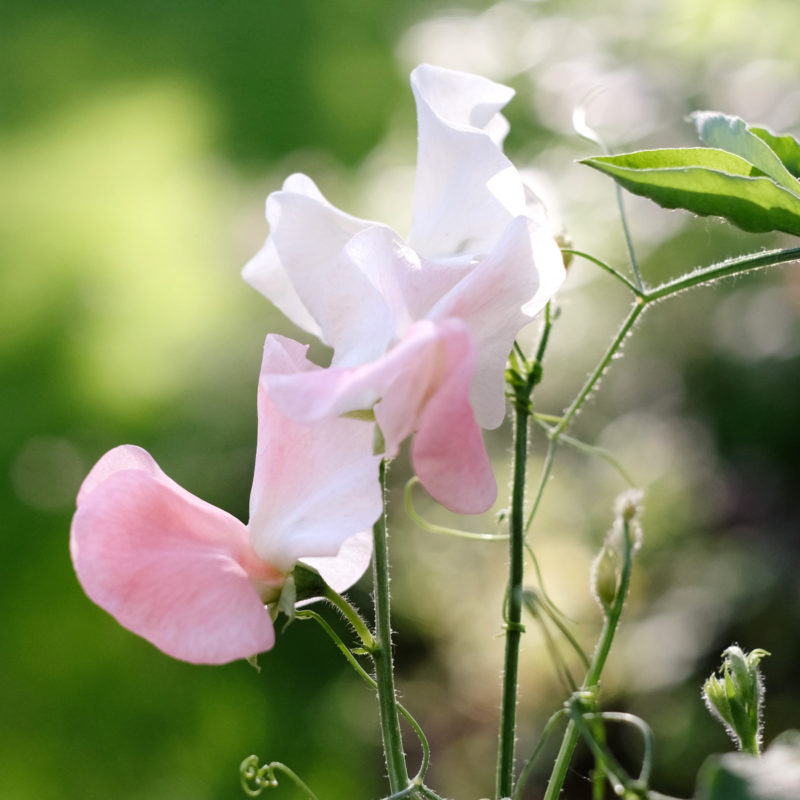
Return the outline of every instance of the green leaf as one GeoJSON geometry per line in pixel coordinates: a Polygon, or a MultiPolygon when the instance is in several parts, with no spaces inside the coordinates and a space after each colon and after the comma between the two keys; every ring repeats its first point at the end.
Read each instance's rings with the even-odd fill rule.
{"type": "Polygon", "coordinates": [[[800,732],[788,731],[777,738],[761,758],[739,753],[731,753],[721,756],[713,756],[706,760],[699,773],[696,800],[797,800],[800,796],[800,732]]]}
{"type": "Polygon", "coordinates": [[[719,148],[741,157],[771,178],[779,185],[800,197],[800,183],[789,171],[782,160],[764,139],[756,135],[741,118],[710,111],[700,111],[690,114],[701,140],[712,147],[719,148]]]}
{"type": "Polygon", "coordinates": [[[750,130],[753,134],[765,142],[778,157],[786,168],[793,176],[800,178],[800,142],[790,135],[777,135],[765,128],[755,127],[751,127],[750,130]]]}
{"type": "Polygon", "coordinates": [[[764,175],[763,171],[736,155],[715,148],[690,148],[640,151],[621,155],[590,158],[581,162],[610,176],[629,191],[648,198],[666,208],[682,208],[702,216],[719,216],[749,232],[781,231],[800,236],[800,198],[764,175]]]}

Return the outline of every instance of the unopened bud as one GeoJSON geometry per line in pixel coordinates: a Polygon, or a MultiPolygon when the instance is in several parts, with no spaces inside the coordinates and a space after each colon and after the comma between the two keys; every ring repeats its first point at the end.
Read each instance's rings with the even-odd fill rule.
{"type": "Polygon", "coordinates": [[[591,588],[593,595],[606,615],[614,602],[618,592],[621,567],[620,557],[616,550],[605,544],[600,551],[592,564],[591,579],[591,588]]]}
{"type": "Polygon", "coordinates": [[[626,521],[631,521],[636,517],[641,515],[642,507],[643,492],[637,489],[633,489],[620,494],[617,498],[615,504],[615,509],[616,515],[626,521]]]}
{"type": "Polygon", "coordinates": [[[624,582],[624,592],[627,593],[631,559],[640,546],[642,535],[638,520],[641,510],[642,491],[635,490],[623,493],[616,500],[614,506],[615,518],[602,547],[592,565],[590,585],[593,595],[606,616],[610,615],[612,607],[618,599],[624,582]]]}
{"type": "Polygon", "coordinates": [[[703,698],[710,712],[721,722],[732,739],[742,751],[759,756],[762,723],[763,699],[764,690],[762,677],[758,665],[764,656],[770,654],[761,648],[745,653],[735,644],[724,651],[724,660],[719,674],[712,674],[703,685],[703,698]]]}

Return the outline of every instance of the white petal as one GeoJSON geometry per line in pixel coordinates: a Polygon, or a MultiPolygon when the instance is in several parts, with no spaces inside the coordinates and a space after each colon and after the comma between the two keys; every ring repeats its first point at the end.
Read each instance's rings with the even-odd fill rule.
{"type": "Polygon", "coordinates": [[[422,64],[411,74],[411,84],[416,99],[419,130],[419,145],[414,205],[414,219],[409,242],[421,255],[432,259],[467,253],[484,253],[489,250],[512,218],[525,212],[524,190],[519,174],[501,150],[500,143],[507,127],[499,111],[513,97],[513,90],[477,76],[422,64]]]}
{"type": "Polygon", "coordinates": [[[270,242],[298,297],[317,325],[324,342],[334,348],[337,362],[356,363],[376,357],[382,353],[394,334],[393,313],[381,291],[380,280],[374,271],[380,267],[377,256],[370,251],[373,233],[379,237],[396,236],[388,228],[347,215],[329,204],[307,177],[299,187],[303,191],[295,191],[301,176],[293,176],[294,180],[286,183],[291,190],[274,193],[268,198],[268,217],[271,227],[270,242]]]}
{"type": "Polygon", "coordinates": [[[311,558],[305,558],[301,561],[319,572],[327,584],[337,592],[343,592],[356,583],[366,570],[371,561],[373,546],[373,539],[371,531],[365,531],[353,535],[344,542],[336,556],[311,558]]]}
{"type": "Polygon", "coordinates": [[[273,239],[269,237],[260,251],[246,264],[242,271],[243,279],[266,297],[287,317],[297,326],[315,336],[322,338],[322,331],[296,292],[275,249],[273,239]]]}
{"type": "Polygon", "coordinates": [[[456,317],[466,322],[477,343],[478,358],[470,396],[477,421],[483,428],[495,428],[501,423],[505,412],[505,395],[504,374],[507,358],[517,334],[543,307],[564,280],[565,272],[559,248],[546,229],[530,218],[518,217],[507,228],[492,251],[478,262],[462,280],[435,305],[428,317],[435,320],[456,317]]]}

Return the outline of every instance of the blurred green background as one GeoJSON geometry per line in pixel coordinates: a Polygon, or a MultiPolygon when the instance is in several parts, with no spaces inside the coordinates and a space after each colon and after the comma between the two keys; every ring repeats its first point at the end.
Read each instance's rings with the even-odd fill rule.
{"type": "MultiPolygon", "coordinates": [[[[420,60],[478,72],[515,86],[508,150],[576,246],[624,266],[626,257],[611,183],[573,162],[594,152],[570,131],[571,111],[584,103],[589,121],[615,148],[695,144],[685,113],[713,107],[783,131],[800,132],[800,89],[796,56],[797,7],[794,0],[520,1],[452,6],[418,0],[263,0],[252,2],[7,1],[0,26],[0,452],[2,480],[0,797],[12,800],[239,798],[237,764],[250,752],[289,763],[324,800],[360,800],[385,794],[373,697],[318,631],[296,623],[262,659],[260,675],[245,663],[204,669],[171,660],[124,630],[86,599],[72,573],[66,544],[75,495],[82,478],[101,453],[125,441],[146,447],[173,478],[201,497],[245,519],[255,443],[255,383],[263,339],[268,330],[298,335],[237,273],[266,237],[263,200],[294,169],[310,173],[332,201],[350,211],[409,229],[416,123],[406,74],[420,60]]],[[[685,295],[650,311],[574,429],[584,440],[613,449],[646,492],[645,535],[629,606],[604,686],[607,706],[645,715],[657,736],[654,788],[686,796],[702,758],[729,745],[701,705],[698,688],[728,643],[769,649],[766,739],[800,722],[795,676],[800,651],[798,610],[800,273],[792,266],[685,295]]],[[[398,493],[407,471],[402,458],[392,471],[395,624],[400,689],[432,739],[431,783],[449,797],[475,798],[492,794],[498,704],[505,547],[433,538],[406,523],[398,493]]],[[[612,499],[626,485],[607,464],[564,449],[532,537],[551,591],[590,648],[600,621],[588,589],[588,566],[611,520],[612,499]]],[[[572,398],[626,311],[625,293],[587,263],[574,263],[564,290],[537,407],[555,414],[572,398]]],[[[626,199],[645,279],[652,283],[692,266],[782,242],[626,199]]],[[[521,756],[563,696],[533,622],[525,639],[521,684],[521,756]]],[[[579,755],[564,796],[588,798],[590,761],[579,755]]],[[[508,429],[491,436],[501,490],[507,485],[508,429]]],[[[610,740],[632,767],[639,757],[635,735],[614,731],[610,740]]],[[[544,756],[526,797],[539,798],[555,745],[544,756]]],[[[534,477],[545,443],[534,436],[531,469],[534,477]]],[[[300,797],[287,781],[273,795],[300,797]]],[[[352,595],[367,609],[367,583],[352,595]]],[[[493,531],[494,517],[466,523],[493,531]]],[[[446,519],[420,499],[425,514],[446,519]]]]}

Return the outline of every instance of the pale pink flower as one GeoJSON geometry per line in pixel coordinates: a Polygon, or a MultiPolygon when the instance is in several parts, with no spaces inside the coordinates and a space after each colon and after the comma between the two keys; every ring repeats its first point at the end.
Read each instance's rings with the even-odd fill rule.
{"type": "MultiPolygon", "coordinates": [[[[406,434],[418,430],[411,456],[422,483],[438,500],[454,510],[469,513],[485,510],[494,501],[496,486],[478,428],[497,428],[505,414],[504,369],[516,335],[542,308],[562,283],[565,274],[560,251],[545,223],[543,211],[501,149],[508,125],[499,110],[511,99],[514,90],[477,76],[422,64],[411,75],[419,123],[419,149],[412,229],[407,240],[382,224],[353,217],[331,206],[310,178],[296,173],[266,200],[270,235],[261,251],[244,268],[243,277],[278,306],[291,320],[333,348],[332,374],[326,380],[315,374],[313,384],[322,392],[338,387],[336,399],[308,402],[312,380],[305,375],[286,380],[276,400],[284,413],[305,421],[317,418],[322,409],[339,413],[367,407],[383,398],[375,413],[406,434]],[[434,456],[426,431],[445,447],[435,468],[421,463],[422,455],[434,456]],[[472,484],[458,488],[452,472],[465,469],[466,460],[476,460],[467,470],[472,484]],[[444,401],[431,402],[448,385],[448,410],[444,401]],[[416,406],[403,405],[407,393],[413,393],[416,406]],[[354,380],[362,391],[340,390],[354,380]],[[463,394],[455,401],[453,385],[463,394]]],[[[399,443],[387,435],[387,455],[393,456],[399,443]]]]}
{"type": "Polygon", "coordinates": [[[304,346],[283,337],[267,336],[258,394],[258,443],[248,525],[189,493],[168,477],[145,450],[126,444],[103,455],[82,484],[72,524],[70,546],[76,573],[88,596],[125,626],[173,657],[196,663],[223,663],[271,649],[275,636],[268,604],[277,600],[288,575],[299,561],[312,567],[337,591],[344,591],[360,577],[372,557],[369,528],[382,512],[382,496],[378,476],[379,457],[372,454],[372,426],[352,419],[329,418],[308,427],[284,418],[272,401],[266,380],[273,374],[288,375],[309,369],[304,346]]]}

